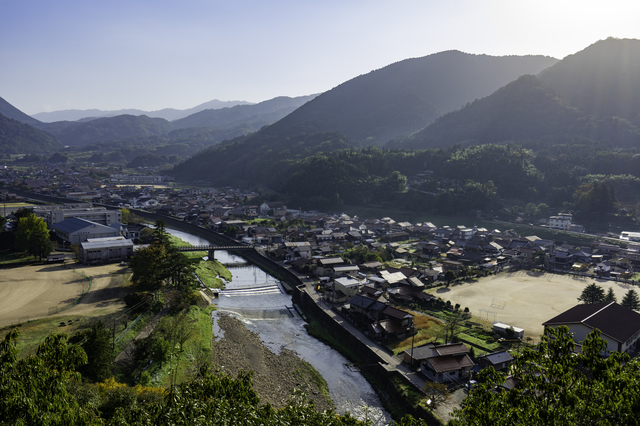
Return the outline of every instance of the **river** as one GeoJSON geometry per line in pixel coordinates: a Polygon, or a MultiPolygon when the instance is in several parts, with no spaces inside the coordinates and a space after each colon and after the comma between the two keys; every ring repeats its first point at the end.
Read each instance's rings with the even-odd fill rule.
{"type": "MultiPolygon", "coordinates": [[[[358,418],[372,420],[374,425],[388,424],[392,420],[390,415],[385,411],[375,391],[360,373],[349,368],[349,361],[333,349],[309,335],[304,327],[305,323],[297,314],[293,318],[286,307],[292,305],[291,297],[284,292],[276,279],[255,266],[247,263],[244,259],[224,251],[215,251],[215,258],[228,268],[233,277],[217,300],[218,308],[214,314],[214,335],[220,336],[221,331],[217,325],[217,315],[224,313],[230,314],[241,320],[248,329],[258,334],[263,343],[276,353],[283,347],[297,352],[301,358],[310,363],[325,379],[329,388],[329,394],[338,413],[349,413],[358,418]]],[[[177,230],[167,229],[169,233],[193,245],[209,245],[209,241],[177,230]]]]}

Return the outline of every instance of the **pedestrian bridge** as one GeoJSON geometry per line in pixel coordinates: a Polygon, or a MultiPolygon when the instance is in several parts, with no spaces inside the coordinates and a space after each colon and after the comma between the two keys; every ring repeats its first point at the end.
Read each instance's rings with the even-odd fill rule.
{"type": "Polygon", "coordinates": [[[222,246],[210,245],[202,245],[198,246],[180,246],[176,247],[177,250],[182,252],[207,251],[210,259],[214,259],[214,255],[215,251],[222,250],[230,251],[237,250],[253,250],[255,246],[251,245],[222,246]]]}

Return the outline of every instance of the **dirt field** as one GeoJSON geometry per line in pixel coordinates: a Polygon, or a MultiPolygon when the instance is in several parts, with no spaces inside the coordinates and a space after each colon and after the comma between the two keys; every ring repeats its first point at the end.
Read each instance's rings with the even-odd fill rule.
{"type": "Polygon", "coordinates": [[[123,275],[121,266],[115,265],[93,266],[89,267],[76,264],[57,264],[53,265],[26,266],[0,270],[0,327],[17,323],[26,318],[30,320],[49,316],[50,309],[55,307],[62,308],[75,300],[89,284],[88,280],[73,271],[83,272],[92,279],[91,291],[85,296],[79,304],[64,311],[63,314],[85,314],[89,312],[96,314],[105,314],[121,308],[125,305],[120,298],[120,285],[123,275]]]}
{"type": "Polygon", "coordinates": [[[597,280],[567,275],[540,273],[529,271],[520,271],[513,273],[506,273],[483,278],[476,282],[452,285],[449,289],[443,288],[433,289],[430,293],[445,300],[449,300],[454,304],[459,303],[462,308],[468,307],[475,318],[485,320],[491,323],[497,321],[525,329],[525,337],[532,337],[536,342],[543,331],[542,323],[554,317],[579,303],[577,299],[586,285],[595,282],[606,290],[612,286],[619,303],[629,288],[627,285],[611,281],[597,280]]]}

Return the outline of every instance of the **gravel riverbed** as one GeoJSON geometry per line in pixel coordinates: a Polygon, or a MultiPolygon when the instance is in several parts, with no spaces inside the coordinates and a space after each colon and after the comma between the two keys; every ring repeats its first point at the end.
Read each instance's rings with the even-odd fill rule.
{"type": "Polygon", "coordinates": [[[241,321],[231,316],[222,314],[217,319],[219,328],[223,333],[223,337],[215,342],[213,350],[214,361],[220,369],[235,377],[241,370],[254,372],[253,378],[254,388],[263,403],[269,403],[275,407],[282,407],[286,405],[293,389],[299,389],[306,393],[313,402],[318,410],[322,411],[334,408],[328,396],[324,394],[318,383],[319,375],[310,364],[300,358],[296,352],[282,347],[277,354],[266,347],[257,334],[249,331],[241,321]]]}

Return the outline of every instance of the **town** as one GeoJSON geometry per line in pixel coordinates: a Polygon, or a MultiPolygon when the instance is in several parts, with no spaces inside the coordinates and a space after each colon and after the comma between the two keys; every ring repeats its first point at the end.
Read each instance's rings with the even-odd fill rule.
{"type": "MultiPolygon", "coordinates": [[[[640,329],[640,313],[608,301],[605,309],[596,304],[588,313],[578,305],[530,330],[518,322],[506,324],[495,320],[496,310],[503,309],[506,302],[500,297],[492,298],[491,307],[463,306],[456,300],[444,300],[445,293],[440,292],[505,272],[543,271],[564,276],[596,278],[603,283],[636,284],[640,265],[640,245],[630,241],[634,233],[623,233],[626,241],[611,239],[581,246],[534,236],[536,228],[531,227],[532,235],[518,235],[515,231],[473,226],[437,226],[430,222],[415,223],[397,222],[389,217],[375,219],[290,209],[282,202],[261,200],[257,192],[231,188],[176,188],[175,182],[159,175],[140,176],[117,173],[97,180],[95,171],[71,171],[60,168],[28,178],[8,169],[2,171],[2,180],[9,189],[0,189],[0,198],[5,205],[40,199],[67,201],[59,204],[35,204],[30,207],[57,237],[60,246],[47,258],[53,263],[65,258],[65,252],[75,251],[79,262],[89,265],[129,261],[139,244],[145,244],[146,226],[136,212],[150,212],[214,231],[249,247],[297,276],[304,290],[319,308],[368,348],[383,348],[379,361],[401,374],[420,391],[430,387],[426,383],[444,383],[447,395],[457,396],[437,401],[442,392],[432,393],[435,412],[444,420],[463,399],[482,369],[491,365],[495,370],[507,372],[515,351],[532,342],[542,326],[551,326],[580,324],[588,330],[597,328],[608,337],[609,347],[605,350],[635,353],[640,329]],[[453,325],[434,338],[419,338],[427,318],[453,325]],[[625,324],[625,330],[617,329],[622,318],[625,324]]],[[[559,213],[541,222],[546,227],[565,232],[584,230],[572,223],[571,214],[559,213]]],[[[581,342],[586,335],[580,328],[575,341],[581,342]]]]}

